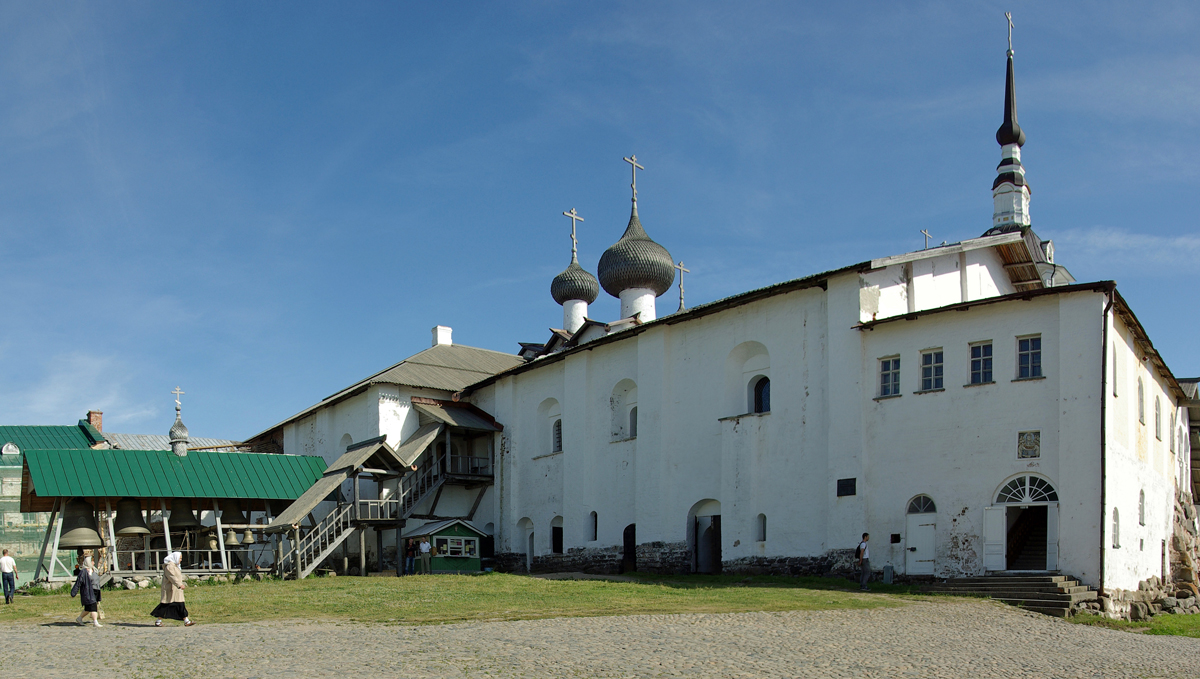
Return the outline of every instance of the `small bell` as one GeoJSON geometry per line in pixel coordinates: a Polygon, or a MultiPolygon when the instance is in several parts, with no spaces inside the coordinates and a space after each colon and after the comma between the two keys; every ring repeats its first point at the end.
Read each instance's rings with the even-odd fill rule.
{"type": "Polygon", "coordinates": [[[245,529],[241,544],[248,545],[255,544],[256,540],[252,529],[249,528],[245,529]]]}
{"type": "Polygon", "coordinates": [[[224,543],[227,548],[231,546],[236,546],[240,544],[237,535],[233,529],[229,529],[226,534],[224,538],[224,543]]]}

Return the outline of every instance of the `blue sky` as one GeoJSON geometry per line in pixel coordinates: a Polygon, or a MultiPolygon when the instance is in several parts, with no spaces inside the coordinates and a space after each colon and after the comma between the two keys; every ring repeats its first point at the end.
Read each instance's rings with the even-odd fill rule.
{"type": "MultiPolygon", "coordinates": [[[[569,207],[580,210],[580,261],[590,270],[628,221],[629,175],[621,156],[636,153],[647,169],[639,177],[639,209],[647,231],[693,271],[685,283],[690,305],[862,260],[918,249],[926,227],[940,243],[978,236],[990,226],[1004,75],[1005,9],[1014,12],[1017,86],[1034,227],[1079,280],[1115,279],[1177,376],[1200,375],[1193,274],[1200,252],[1200,40],[1200,11],[1194,3],[775,3],[174,3],[6,3],[0,6],[0,313],[0,422],[18,424],[68,423],[99,407],[110,431],[165,433],[172,421],[172,387],[184,387],[185,421],[198,436],[243,438],[426,346],[433,324],[451,325],[456,342],[514,352],[518,341],[542,341],[562,317],[548,292],[549,280],[569,262],[569,207]]],[[[615,319],[618,303],[603,293],[590,315],[615,319]]]]}

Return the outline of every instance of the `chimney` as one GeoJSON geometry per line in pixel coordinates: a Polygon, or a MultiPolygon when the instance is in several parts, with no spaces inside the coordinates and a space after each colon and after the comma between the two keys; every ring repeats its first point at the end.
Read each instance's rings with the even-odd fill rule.
{"type": "Polygon", "coordinates": [[[102,433],[103,432],[102,425],[102,411],[93,410],[89,410],[86,418],[88,423],[98,431],[102,433]]]}
{"type": "Polygon", "coordinates": [[[452,345],[452,341],[451,337],[452,333],[452,328],[445,326],[439,325],[432,328],[432,346],[445,345],[452,345]]]}

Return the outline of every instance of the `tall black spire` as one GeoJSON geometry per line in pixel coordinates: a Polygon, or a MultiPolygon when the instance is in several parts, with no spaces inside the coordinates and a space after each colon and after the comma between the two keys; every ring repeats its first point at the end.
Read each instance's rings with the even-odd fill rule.
{"type": "Polygon", "coordinates": [[[1007,72],[1003,122],[996,133],[997,142],[1001,145],[1015,144],[1019,147],[1025,143],[1025,135],[1018,123],[1017,112],[1013,58],[1013,52],[1010,47],[1007,53],[1007,72]]]}

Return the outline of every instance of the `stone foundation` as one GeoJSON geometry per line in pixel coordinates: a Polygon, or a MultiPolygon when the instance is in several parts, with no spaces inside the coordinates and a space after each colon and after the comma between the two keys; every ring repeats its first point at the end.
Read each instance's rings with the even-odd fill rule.
{"type": "Polygon", "coordinates": [[[811,576],[840,575],[849,576],[856,572],[853,556],[853,550],[831,550],[821,556],[811,556],[743,557],[738,559],[723,561],[723,572],[729,574],[811,576]]]}
{"type": "MultiPolygon", "coordinates": [[[[857,571],[853,557],[853,550],[830,550],[819,556],[745,557],[722,561],[722,572],[726,574],[812,576],[853,576],[857,571]]],[[[618,574],[622,572],[623,549],[620,545],[600,548],[572,548],[564,554],[539,555],[534,558],[532,572],[537,573],[561,572],[581,572],[593,574],[618,574]]],[[[637,545],[637,568],[638,572],[672,575],[692,573],[692,556],[686,542],[650,542],[637,545]]],[[[526,573],[526,559],[523,553],[498,553],[488,564],[498,572],[526,573]]],[[[876,573],[873,579],[878,580],[882,571],[874,568],[876,573]]]]}

